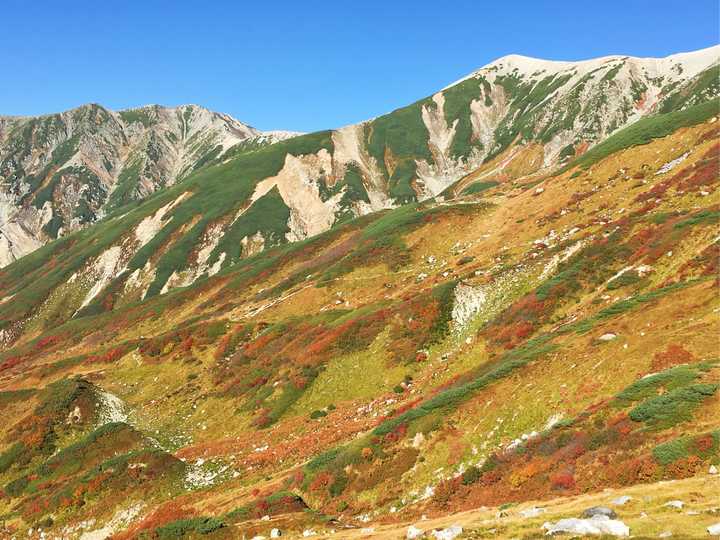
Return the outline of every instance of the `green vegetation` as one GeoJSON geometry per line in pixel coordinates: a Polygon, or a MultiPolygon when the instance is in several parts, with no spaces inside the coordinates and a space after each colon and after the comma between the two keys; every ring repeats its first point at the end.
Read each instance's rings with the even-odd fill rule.
{"type": "Polygon", "coordinates": [[[156,537],[161,540],[171,540],[184,538],[189,534],[194,533],[205,535],[227,526],[224,521],[213,517],[197,517],[177,520],[156,529],[155,532],[156,537]]]}
{"type": "Polygon", "coordinates": [[[638,283],[642,280],[637,272],[638,271],[631,270],[624,272],[619,276],[609,281],[606,287],[609,290],[615,290],[626,286],[633,285],[638,283]]]}
{"type": "Polygon", "coordinates": [[[656,395],[660,388],[670,391],[685,387],[697,379],[705,372],[712,368],[712,364],[702,363],[691,365],[683,365],[674,367],[659,373],[653,374],[638,380],[623,390],[616,396],[614,401],[617,406],[626,406],[634,402],[646,399],[656,395]]]}
{"type": "Polygon", "coordinates": [[[465,485],[470,485],[478,481],[482,474],[481,469],[475,466],[470,466],[463,472],[462,477],[462,483],[465,485]]]}
{"type": "Polygon", "coordinates": [[[536,359],[554,350],[555,346],[549,343],[551,335],[543,335],[528,341],[524,344],[504,354],[502,358],[491,368],[476,378],[466,383],[444,390],[410,410],[392,419],[387,420],[372,431],[374,435],[385,435],[391,432],[401,425],[423,417],[439,409],[451,408],[471,397],[473,393],[506,376],[536,359]]]}
{"type": "Polygon", "coordinates": [[[154,121],[151,115],[149,108],[139,108],[137,109],[132,109],[121,111],[119,113],[123,121],[128,124],[137,123],[141,123],[145,129],[153,125],[154,121]]]}
{"type": "Polygon", "coordinates": [[[645,303],[659,299],[668,294],[685,288],[704,280],[704,278],[678,282],[649,292],[637,295],[628,299],[617,302],[611,306],[602,310],[595,315],[577,323],[565,326],[562,331],[566,332],[573,331],[581,334],[589,332],[595,325],[621,314],[634,309],[645,303]]]}
{"type": "Polygon", "coordinates": [[[472,77],[447,89],[442,93],[445,99],[444,108],[444,113],[447,124],[451,127],[456,121],[455,134],[450,150],[451,156],[457,159],[469,156],[474,148],[482,149],[482,144],[473,139],[470,105],[472,101],[481,99],[484,93],[486,103],[490,98],[491,86],[484,77],[472,77]]]}
{"type": "Polygon", "coordinates": [[[649,398],[630,411],[629,416],[634,422],[644,422],[650,429],[666,429],[680,423],[690,421],[694,410],[705,400],[714,395],[720,386],[716,384],[696,384],[681,388],[677,388],[665,394],[649,398]]]}
{"type": "Polygon", "coordinates": [[[365,130],[365,138],[369,154],[375,158],[381,170],[385,172],[389,180],[389,192],[396,202],[403,204],[417,200],[411,184],[416,175],[415,161],[423,159],[432,163],[432,157],[428,145],[428,132],[422,119],[421,107],[436,107],[429,97],[406,107],[394,111],[378,118],[367,124],[365,130]]]}
{"type": "MultiPolygon", "coordinates": [[[[688,84],[672,92],[664,101],[659,111],[661,113],[667,113],[684,109],[702,102],[707,101],[709,97],[720,95],[720,66],[716,65],[704,71],[688,84]]],[[[716,104],[716,114],[720,112],[716,104]]]]}
{"type": "Polygon", "coordinates": [[[464,188],[461,195],[468,195],[477,194],[492,188],[500,184],[496,181],[483,181],[473,183],[464,188]]]}
{"type": "Polygon", "coordinates": [[[646,144],[657,138],[665,137],[680,128],[695,125],[705,121],[719,113],[720,102],[717,98],[688,108],[683,110],[654,115],[641,119],[611,136],[601,143],[595,146],[560,170],[557,175],[575,166],[586,169],[616,152],[638,145],[646,144]]]}
{"type": "Polygon", "coordinates": [[[496,84],[502,85],[510,104],[508,112],[495,131],[495,145],[490,153],[485,159],[489,161],[510,146],[518,136],[523,140],[528,141],[538,138],[547,143],[555,132],[548,131],[548,125],[543,133],[538,133],[537,119],[545,111],[538,106],[551,94],[568,82],[573,75],[551,75],[538,80],[525,81],[520,75],[512,74],[498,77],[496,84]]]}
{"type": "Polygon", "coordinates": [[[139,184],[140,174],[143,163],[140,159],[136,159],[127,161],[119,176],[117,185],[110,195],[107,206],[108,210],[111,211],[126,205],[134,199],[135,191],[139,184]]]}
{"type": "Polygon", "coordinates": [[[0,455],[0,473],[3,473],[10,469],[15,462],[21,457],[26,450],[24,444],[20,442],[16,442],[9,448],[0,455]]]}
{"type": "Polygon", "coordinates": [[[693,437],[681,437],[656,446],[653,450],[652,453],[656,461],[662,465],[668,465],[677,461],[688,458],[690,456],[697,456],[703,459],[710,459],[717,461],[720,456],[720,431],[713,432],[693,437]]]}
{"type": "Polygon", "coordinates": [[[674,225],[674,229],[684,229],[691,226],[706,224],[711,225],[717,225],[720,221],[720,211],[703,210],[674,225]]]}

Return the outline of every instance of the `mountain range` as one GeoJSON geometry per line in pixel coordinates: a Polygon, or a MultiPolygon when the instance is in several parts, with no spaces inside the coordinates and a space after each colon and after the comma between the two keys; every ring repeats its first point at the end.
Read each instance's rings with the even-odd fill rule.
{"type": "Polygon", "coordinates": [[[169,108],[157,106],[114,112],[95,104],[41,117],[0,117],[0,407],[8,421],[0,430],[1,534],[39,538],[248,538],[278,534],[291,537],[532,537],[572,526],[651,537],[664,533],[695,538],[720,521],[716,495],[720,488],[720,391],[718,282],[720,46],[658,59],[613,56],[580,62],[556,62],[511,55],[490,63],[429,97],[361,123],[316,133],[266,132],[194,105],[169,108]],[[608,506],[612,524],[579,515],[597,505],[608,506]]]}
{"type": "Polygon", "coordinates": [[[94,103],[62,113],[36,117],[0,117],[0,244],[0,265],[4,266],[51,240],[95,222],[113,210],[143,198],[184,178],[194,171],[222,157],[229,148],[253,148],[281,140],[295,134],[279,132],[263,133],[228,116],[193,105],[171,108],[152,106],[114,112],[94,103]]]}

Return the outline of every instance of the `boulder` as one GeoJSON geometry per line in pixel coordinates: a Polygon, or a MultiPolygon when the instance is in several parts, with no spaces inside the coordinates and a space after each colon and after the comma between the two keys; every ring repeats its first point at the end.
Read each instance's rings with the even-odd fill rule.
{"type": "Polygon", "coordinates": [[[463,532],[463,528],[459,525],[453,525],[447,528],[433,531],[432,536],[437,540],[452,540],[463,532]]]}
{"type": "Polygon", "coordinates": [[[720,536],[720,523],[718,523],[707,527],[708,534],[712,536],[720,536]]]}
{"type": "Polygon", "coordinates": [[[601,506],[595,506],[584,510],[581,517],[584,518],[591,518],[595,516],[605,516],[611,519],[617,518],[617,514],[611,509],[607,507],[601,506]]]}
{"type": "Polygon", "coordinates": [[[614,520],[602,515],[597,515],[589,519],[584,519],[570,518],[562,519],[555,523],[546,522],[543,526],[549,536],[550,535],[566,533],[584,535],[607,535],[621,537],[625,537],[629,536],[629,527],[619,520],[614,520]]]}
{"type": "Polygon", "coordinates": [[[273,528],[271,531],[270,536],[272,538],[278,538],[282,536],[282,532],[281,530],[277,528],[273,528]]]}
{"type": "Polygon", "coordinates": [[[541,514],[547,511],[543,508],[532,507],[521,511],[518,513],[524,518],[531,518],[536,517],[541,514]]]}

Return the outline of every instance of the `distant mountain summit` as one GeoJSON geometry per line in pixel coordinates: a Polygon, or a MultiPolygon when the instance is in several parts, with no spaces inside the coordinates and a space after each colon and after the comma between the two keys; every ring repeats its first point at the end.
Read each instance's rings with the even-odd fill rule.
{"type": "Polygon", "coordinates": [[[51,240],[94,222],[112,210],[141,199],[221,157],[231,148],[243,143],[251,146],[267,144],[294,134],[278,132],[263,133],[225,114],[214,112],[196,105],[187,105],[171,108],[155,105],[115,112],[96,104],[88,104],[66,112],[36,117],[0,117],[0,267],[7,264],[51,240]]]}
{"type": "MultiPolygon", "coordinates": [[[[366,122],[294,138],[292,144],[274,146],[266,152],[254,151],[298,134],[287,132],[261,132],[228,116],[193,105],[170,108],[155,106],[116,112],[92,104],[64,113],[33,118],[0,118],[0,265],[5,265],[48,242],[186,178],[195,177],[198,185],[177,192],[178,220],[174,220],[157,249],[164,253],[193,226],[188,248],[195,246],[215,271],[262,248],[314,236],[349,218],[427,198],[458,196],[482,182],[503,182],[556,170],[620,129],[650,115],[682,110],[720,95],[719,61],[720,47],[655,59],[614,56],[579,62],[546,61],[517,55],[503,57],[429,97],[366,122]],[[196,225],[198,208],[211,208],[196,225]],[[222,163],[230,168],[223,173],[208,167],[222,163]],[[194,173],[201,169],[215,171],[198,178],[194,173]],[[196,241],[213,247],[203,252],[196,241]],[[221,201],[215,199],[219,189],[225,190],[221,201]],[[232,229],[248,232],[235,238],[232,229]]],[[[180,262],[174,255],[171,270],[157,290],[191,282],[207,268],[205,262],[180,262]]]]}

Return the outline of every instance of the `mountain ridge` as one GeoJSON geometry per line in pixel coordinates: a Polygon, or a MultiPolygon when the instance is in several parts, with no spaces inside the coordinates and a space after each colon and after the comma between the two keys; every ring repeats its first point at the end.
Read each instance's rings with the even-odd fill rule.
{"type": "MultiPolygon", "coordinates": [[[[6,314],[5,326],[18,329],[26,316],[49,302],[51,290],[79,274],[87,278],[73,286],[78,290],[62,309],[71,315],[99,309],[106,288],[140,300],[191,284],[204,276],[211,276],[267,248],[308,239],[350,219],[410,203],[457,197],[479,191],[490,185],[525,185],[572,162],[616,131],[666,109],[682,112],[720,96],[717,64],[686,80],[680,72],[670,82],[616,61],[584,74],[571,73],[549,74],[533,69],[531,73],[490,71],[373,120],[335,130],[302,135],[277,142],[249,138],[230,149],[216,143],[203,145],[203,166],[172,186],[157,190],[152,182],[145,191],[155,195],[115,213],[112,223],[102,220],[79,237],[64,236],[73,247],[53,279],[16,292],[22,297],[38,287],[29,306],[21,301],[15,315],[6,314]]],[[[33,198],[21,207],[38,230],[54,222],[45,199],[50,189],[39,178],[33,198]]],[[[125,112],[136,131],[143,129],[143,114],[158,114],[156,108],[125,112]]],[[[55,249],[51,247],[39,257],[49,261],[55,249]]],[[[174,115],[172,119],[182,127],[182,118],[174,115]]],[[[45,173],[45,182],[57,178],[45,173]]],[[[151,141],[159,138],[151,131],[151,141]]]]}
{"type": "Polygon", "coordinates": [[[34,117],[0,117],[0,266],[32,251],[49,240],[102,218],[107,209],[143,198],[166,185],[170,185],[193,170],[222,155],[231,147],[244,142],[260,146],[296,135],[288,132],[262,132],[227,115],[194,105],[185,105],[171,108],[154,105],[115,111],[96,104],[86,104],[64,112],[34,117]]]}
{"type": "MultiPolygon", "coordinates": [[[[720,448],[720,363],[715,336],[720,330],[720,175],[720,107],[716,66],[687,79],[660,80],[621,60],[587,74],[505,71],[480,76],[364,123],[263,144],[250,136],[175,182],[126,204],[0,268],[0,409],[7,421],[0,425],[0,537],[225,540],[242,537],[333,538],[532,538],[601,523],[584,517],[605,505],[616,514],[612,528],[637,537],[704,536],[718,522],[717,491],[720,448]]],[[[150,117],[139,116],[131,133],[141,133],[150,117]]]]}

